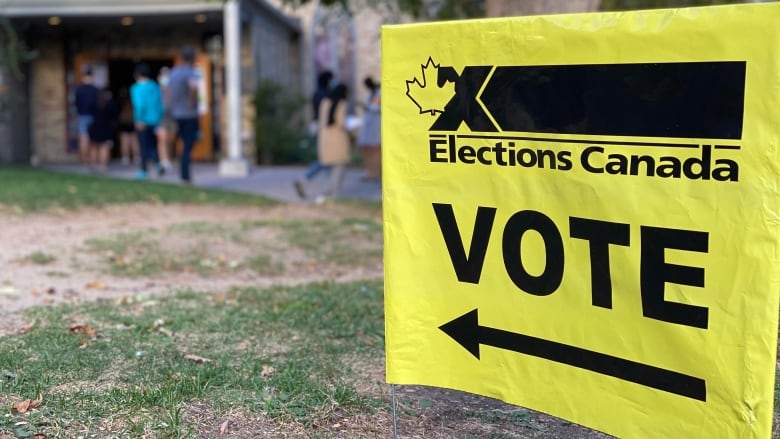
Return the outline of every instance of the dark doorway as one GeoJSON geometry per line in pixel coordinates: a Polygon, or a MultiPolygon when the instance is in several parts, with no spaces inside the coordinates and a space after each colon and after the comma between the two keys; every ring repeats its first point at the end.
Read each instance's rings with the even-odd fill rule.
{"type": "Polygon", "coordinates": [[[156,79],[161,67],[173,67],[173,59],[161,59],[136,61],[129,59],[116,58],[109,60],[108,64],[109,74],[109,84],[115,96],[118,96],[123,89],[126,92],[135,81],[134,76],[134,70],[136,66],[142,62],[150,66],[152,73],[152,79],[156,79]]]}
{"type": "MultiPolygon", "coordinates": [[[[135,60],[127,58],[113,58],[108,60],[108,66],[109,86],[113,95],[118,101],[121,107],[127,100],[129,103],[129,90],[135,81],[134,75],[134,71],[137,65],[143,62],[149,65],[152,73],[152,79],[155,81],[161,68],[166,67],[172,67],[174,63],[174,59],[135,60]]],[[[112,148],[111,154],[112,158],[117,158],[121,156],[120,148],[112,148]]]]}

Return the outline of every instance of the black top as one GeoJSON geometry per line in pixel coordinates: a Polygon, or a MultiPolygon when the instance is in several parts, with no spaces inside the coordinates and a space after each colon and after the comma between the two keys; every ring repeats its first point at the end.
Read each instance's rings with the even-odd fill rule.
{"type": "Polygon", "coordinates": [[[89,129],[89,133],[90,139],[94,142],[103,143],[114,139],[115,131],[117,126],[117,122],[120,110],[119,106],[115,100],[111,99],[98,108],[94,116],[94,120],[89,129]]]}
{"type": "Polygon", "coordinates": [[[75,90],[75,105],[79,115],[92,115],[94,116],[97,110],[99,90],[94,85],[90,84],[82,84],[75,90]]]}

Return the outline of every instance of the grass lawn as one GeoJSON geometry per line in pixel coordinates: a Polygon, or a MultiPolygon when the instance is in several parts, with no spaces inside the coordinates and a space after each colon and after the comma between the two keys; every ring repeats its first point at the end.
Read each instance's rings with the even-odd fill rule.
{"type": "Polygon", "coordinates": [[[308,431],[313,434],[346,418],[390,407],[377,390],[381,388],[383,347],[382,289],[379,281],[343,284],[319,283],[292,288],[244,289],[222,294],[184,292],[164,298],[136,298],[69,306],[34,309],[29,317],[38,323],[28,333],[0,339],[0,436],[33,437],[38,432],[50,437],[199,437],[218,430],[225,415],[254,425],[253,437],[275,437],[273,431],[308,431]],[[42,401],[42,406],[25,414],[11,410],[12,404],[29,399],[42,401]],[[251,422],[259,416],[274,423],[267,427],[251,422]]]}
{"type": "Polygon", "coordinates": [[[87,206],[140,202],[155,203],[183,203],[266,206],[275,202],[261,196],[211,189],[188,187],[144,181],[132,181],[96,176],[90,176],[41,170],[24,167],[12,167],[2,166],[0,170],[0,204],[12,207],[22,211],[36,211],[51,208],[61,208],[70,209],[87,206]]]}
{"type": "MultiPolygon", "coordinates": [[[[285,206],[253,210],[248,218],[182,219],[156,228],[145,222],[130,230],[112,230],[97,236],[93,227],[79,235],[73,228],[55,247],[24,246],[25,239],[6,245],[10,280],[28,279],[37,272],[45,273],[46,284],[56,284],[59,278],[76,279],[88,290],[98,274],[106,282],[187,279],[201,288],[156,296],[136,295],[145,285],[115,299],[101,299],[99,287],[86,302],[29,308],[19,322],[30,324],[21,331],[0,338],[0,438],[163,438],[238,437],[375,438],[392,436],[391,405],[384,375],[384,323],[381,273],[382,249],[381,204],[346,202],[332,208],[285,206]],[[307,283],[293,287],[231,287],[239,276],[248,276],[247,286],[283,277],[307,283]],[[202,282],[214,282],[226,276],[230,286],[207,289],[202,282]],[[262,216],[265,210],[281,210],[282,216],[262,216]],[[338,277],[353,281],[338,283],[321,281],[338,277]]],[[[513,439],[526,438],[575,438],[602,439],[607,436],[548,416],[473,395],[416,386],[397,387],[400,437],[513,439]]],[[[266,206],[274,203],[262,197],[227,192],[0,166],[0,204],[25,212],[139,202],[266,206]]],[[[65,230],[70,215],[28,215],[52,219],[65,230]]],[[[202,210],[228,210],[201,206],[202,210]]]]}

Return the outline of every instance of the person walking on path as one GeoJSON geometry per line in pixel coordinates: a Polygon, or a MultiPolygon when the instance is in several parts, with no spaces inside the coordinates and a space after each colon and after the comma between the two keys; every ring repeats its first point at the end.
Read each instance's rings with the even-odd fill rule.
{"type": "Polygon", "coordinates": [[[374,81],[372,77],[366,77],[363,84],[369,89],[369,95],[364,110],[362,125],[357,141],[357,146],[362,152],[365,171],[364,180],[372,180],[379,179],[381,175],[381,119],[380,106],[381,102],[380,89],[380,85],[374,81]]]}
{"type": "Polygon", "coordinates": [[[130,92],[134,115],[134,120],[141,153],[140,169],[136,175],[137,179],[147,179],[147,163],[152,160],[159,171],[161,169],[157,152],[157,144],[155,131],[163,116],[163,102],[160,88],[151,78],[151,70],[147,64],[139,64],[135,71],[136,83],[131,87],[130,92]]]}
{"type": "Polygon", "coordinates": [[[331,178],[330,185],[327,195],[336,199],[340,194],[348,161],[349,163],[351,142],[346,127],[346,112],[347,108],[346,99],[348,90],[344,84],[338,84],[330,93],[327,98],[323,100],[320,106],[319,122],[318,153],[319,160],[322,165],[331,167],[331,178]]]}
{"type": "Polygon", "coordinates": [[[91,69],[87,69],[82,78],[82,83],[75,89],[75,104],[78,116],[78,145],[80,158],[83,163],[89,163],[89,154],[90,146],[89,129],[94,120],[98,105],[99,91],[93,83],[93,78],[91,69]]]}
{"type": "MultiPolygon", "coordinates": [[[[311,143],[316,150],[318,142],[319,120],[320,107],[322,102],[328,95],[330,91],[330,85],[333,79],[333,72],[326,70],[318,75],[317,80],[317,88],[314,93],[311,100],[312,108],[312,123],[310,127],[310,139],[311,143]]],[[[305,200],[306,196],[306,183],[312,180],[318,174],[322,171],[328,169],[320,163],[319,158],[316,158],[309,166],[305,172],[303,180],[295,180],[294,186],[299,197],[305,200]]]]}
{"type": "Polygon", "coordinates": [[[199,134],[198,89],[198,74],[194,67],[195,51],[191,46],[185,46],[181,52],[182,62],[171,69],[168,81],[166,99],[170,106],[170,114],[176,122],[178,128],[178,132],[183,144],[183,148],[180,159],[180,176],[183,184],[191,184],[190,161],[193,148],[199,134]]]}

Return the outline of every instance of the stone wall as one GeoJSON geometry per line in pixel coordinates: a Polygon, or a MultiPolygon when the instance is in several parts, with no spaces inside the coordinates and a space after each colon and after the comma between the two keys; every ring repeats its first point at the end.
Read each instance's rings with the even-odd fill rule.
{"type": "Polygon", "coordinates": [[[357,87],[355,95],[359,102],[365,102],[368,96],[368,91],[363,85],[363,79],[369,75],[378,83],[381,79],[381,26],[387,19],[374,9],[365,9],[358,12],[355,16],[355,26],[357,57],[356,70],[357,87]]]}
{"type": "Polygon", "coordinates": [[[64,163],[77,161],[77,155],[67,153],[67,110],[68,100],[65,86],[66,80],[63,40],[44,42],[36,46],[39,54],[32,63],[30,70],[30,79],[31,83],[30,100],[31,109],[30,113],[31,147],[32,160],[44,163],[64,163]]]}

